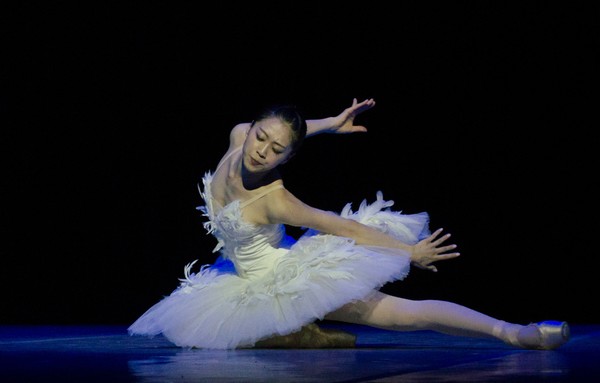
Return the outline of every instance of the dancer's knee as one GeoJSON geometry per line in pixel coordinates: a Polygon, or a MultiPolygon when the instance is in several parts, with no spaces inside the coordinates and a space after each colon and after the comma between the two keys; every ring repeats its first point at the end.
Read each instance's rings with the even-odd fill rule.
{"type": "Polygon", "coordinates": [[[367,318],[367,320],[378,326],[401,331],[429,330],[437,326],[439,320],[440,308],[443,312],[445,307],[440,307],[440,301],[432,300],[413,300],[391,296],[386,296],[375,305],[367,318]]]}
{"type": "Polygon", "coordinates": [[[427,323],[422,316],[421,311],[422,301],[414,301],[377,292],[373,294],[367,299],[349,304],[325,317],[328,319],[361,324],[382,328],[396,330],[416,330],[425,328],[427,323]]]}

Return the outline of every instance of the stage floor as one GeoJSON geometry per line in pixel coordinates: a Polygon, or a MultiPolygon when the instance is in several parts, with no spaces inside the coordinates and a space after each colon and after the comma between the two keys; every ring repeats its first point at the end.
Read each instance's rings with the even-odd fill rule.
{"type": "Polygon", "coordinates": [[[322,323],[322,327],[335,327],[357,334],[357,347],[352,349],[252,349],[221,351],[177,348],[161,337],[151,339],[126,335],[126,326],[0,326],[0,382],[112,382],[397,382],[600,382],[600,325],[571,324],[572,340],[556,351],[536,351],[516,349],[496,341],[447,336],[427,331],[404,333],[388,332],[365,327],[322,323]]]}

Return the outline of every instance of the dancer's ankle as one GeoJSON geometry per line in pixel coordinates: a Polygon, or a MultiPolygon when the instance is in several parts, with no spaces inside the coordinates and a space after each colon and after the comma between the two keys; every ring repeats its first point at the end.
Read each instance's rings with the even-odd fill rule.
{"type": "Polygon", "coordinates": [[[495,337],[501,340],[505,343],[517,347],[524,347],[521,337],[521,331],[525,327],[520,325],[510,323],[503,321],[499,321],[494,327],[492,332],[495,337]]]}

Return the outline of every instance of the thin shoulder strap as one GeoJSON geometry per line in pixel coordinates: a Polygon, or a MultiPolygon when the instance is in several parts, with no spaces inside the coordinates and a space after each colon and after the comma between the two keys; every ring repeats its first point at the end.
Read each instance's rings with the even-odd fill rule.
{"type": "Polygon", "coordinates": [[[284,188],[284,184],[276,184],[267,188],[258,194],[249,199],[244,201],[240,203],[240,208],[242,208],[250,204],[266,195],[274,190],[284,188]]]}
{"type": "Polygon", "coordinates": [[[217,166],[214,172],[216,173],[216,172],[222,165],[222,164],[226,162],[226,160],[243,147],[243,145],[241,145],[234,149],[230,152],[224,157],[222,159],[217,166]]]}

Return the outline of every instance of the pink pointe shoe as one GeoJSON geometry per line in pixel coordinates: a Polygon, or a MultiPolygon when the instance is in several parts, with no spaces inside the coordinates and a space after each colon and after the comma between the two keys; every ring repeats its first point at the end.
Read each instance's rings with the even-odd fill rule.
{"type": "Polygon", "coordinates": [[[534,326],[539,334],[539,344],[535,345],[523,344],[517,338],[518,334],[516,333],[510,335],[508,340],[504,341],[508,344],[521,348],[537,350],[553,350],[561,346],[570,339],[570,328],[567,322],[553,321],[544,321],[542,322],[529,324],[528,326],[534,326]]]}
{"type": "Polygon", "coordinates": [[[533,325],[535,326],[540,334],[541,344],[535,349],[542,350],[553,350],[559,347],[565,343],[570,339],[570,328],[567,322],[553,321],[544,321],[533,325]]]}

